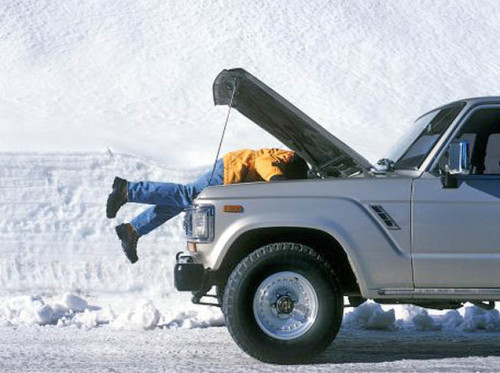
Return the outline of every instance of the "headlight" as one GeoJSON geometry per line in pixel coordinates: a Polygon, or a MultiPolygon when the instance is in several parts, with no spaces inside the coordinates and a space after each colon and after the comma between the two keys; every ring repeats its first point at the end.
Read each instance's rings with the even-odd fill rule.
{"type": "Polygon", "coordinates": [[[214,205],[197,205],[186,210],[186,214],[184,220],[184,227],[187,238],[189,241],[201,243],[208,243],[213,240],[214,230],[214,205]]]}

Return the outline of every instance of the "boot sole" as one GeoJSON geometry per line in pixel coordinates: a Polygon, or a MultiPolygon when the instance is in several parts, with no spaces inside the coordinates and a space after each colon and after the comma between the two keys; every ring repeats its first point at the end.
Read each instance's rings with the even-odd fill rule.
{"type": "Polygon", "coordinates": [[[116,233],[119,239],[122,240],[125,238],[126,238],[126,229],[124,225],[119,225],[115,227],[115,229],[116,233]]]}
{"type": "Polygon", "coordinates": [[[126,184],[126,180],[115,177],[112,187],[113,191],[108,196],[106,207],[106,214],[107,218],[111,219],[116,217],[118,211],[127,201],[119,201],[120,197],[121,196],[117,196],[120,188],[123,188],[123,184],[126,184]],[[115,207],[116,204],[118,204],[118,207],[115,207]]]}
{"type": "Polygon", "coordinates": [[[137,253],[134,257],[130,257],[123,245],[123,240],[126,238],[127,234],[126,230],[127,230],[124,224],[117,226],[115,228],[116,233],[118,237],[122,242],[122,248],[128,260],[133,264],[138,261],[138,258],[137,253]]]}

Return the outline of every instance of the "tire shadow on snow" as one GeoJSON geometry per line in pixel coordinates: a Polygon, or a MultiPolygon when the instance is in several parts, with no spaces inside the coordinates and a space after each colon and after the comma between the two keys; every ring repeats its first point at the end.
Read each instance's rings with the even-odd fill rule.
{"type": "Polygon", "coordinates": [[[330,364],[391,362],[403,360],[423,360],[455,358],[500,356],[500,332],[493,332],[433,331],[420,332],[412,331],[363,331],[341,330],[336,339],[320,357],[315,360],[314,364],[330,364]]]}

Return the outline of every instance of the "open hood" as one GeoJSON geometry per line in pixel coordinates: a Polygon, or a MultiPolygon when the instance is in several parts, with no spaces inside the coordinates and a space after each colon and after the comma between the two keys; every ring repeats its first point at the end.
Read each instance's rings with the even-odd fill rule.
{"type": "Polygon", "coordinates": [[[213,84],[213,92],[215,105],[230,105],[251,120],[285,144],[289,148],[297,153],[313,166],[314,170],[325,175],[347,177],[358,172],[366,173],[373,167],[365,158],[327,131],[317,123],[269,87],[246,71],[239,69],[224,70],[218,75],[213,84]]]}

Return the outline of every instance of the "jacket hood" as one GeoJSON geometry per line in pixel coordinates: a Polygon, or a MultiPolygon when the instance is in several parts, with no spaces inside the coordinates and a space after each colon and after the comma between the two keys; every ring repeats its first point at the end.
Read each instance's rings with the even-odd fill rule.
{"type": "Polygon", "coordinates": [[[345,177],[361,172],[366,173],[373,167],[365,158],[334,136],[272,89],[243,69],[239,69],[223,70],[216,78],[213,85],[213,92],[215,105],[230,105],[265,130],[271,134],[310,163],[315,171],[327,175],[345,177]]]}

